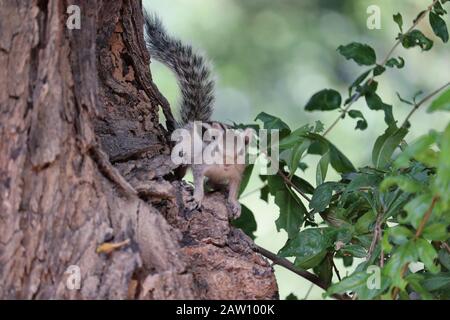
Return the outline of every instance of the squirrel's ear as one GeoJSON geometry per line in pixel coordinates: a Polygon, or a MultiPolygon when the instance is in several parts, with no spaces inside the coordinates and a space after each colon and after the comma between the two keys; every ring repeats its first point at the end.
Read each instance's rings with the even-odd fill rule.
{"type": "Polygon", "coordinates": [[[245,145],[249,145],[253,139],[254,131],[255,133],[254,129],[250,128],[246,128],[243,133],[244,135],[244,139],[245,145]]]}

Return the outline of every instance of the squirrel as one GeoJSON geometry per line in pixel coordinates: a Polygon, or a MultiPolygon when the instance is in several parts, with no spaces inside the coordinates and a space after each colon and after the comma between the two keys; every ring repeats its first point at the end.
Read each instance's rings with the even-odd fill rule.
{"type": "Polygon", "coordinates": [[[253,136],[253,130],[249,128],[238,132],[226,124],[211,120],[214,101],[214,87],[215,83],[212,77],[209,65],[204,57],[194,52],[192,47],[168,35],[159,18],[144,11],[145,37],[147,49],[152,57],[168,67],[175,73],[181,92],[181,104],[180,109],[181,121],[175,125],[177,129],[183,129],[191,135],[187,143],[181,144],[182,152],[187,164],[191,167],[194,180],[194,193],[189,202],[192,210],[200,208],[204,197],[204,185],[206,177],[211,185],[216,186],[228,185],[228,205],[234,219],[239,218],[241,211],[241,206],[238,200],[238,194],[241,182],[246,165],[244,161],[236,161],[240,155],[244,157],[253,136]],[[210,163],[203,161],[198,162],[193,159],[208,148],[215,150],[215,159],[223,160],[210,163]],[[193,142],[197,138],[201,138],[201,150],[194,151],[193,142]],[[232,148],[223,147],[229,141],[233,142],[232,148]],[[234,145],[235,140],[239,142],[234,145]],[[193,150],[193,152],[183,152],[193,150]]]}

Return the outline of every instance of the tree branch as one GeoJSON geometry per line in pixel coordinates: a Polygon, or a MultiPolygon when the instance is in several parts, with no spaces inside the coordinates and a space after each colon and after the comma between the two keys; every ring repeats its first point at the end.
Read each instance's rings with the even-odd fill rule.
{"type": "Polygon", "coordinates": [[[447,82],[447,83],[431,93],[425,97],[420,101],[416,104],[415,103],[414,107],[407,116],[404,121],[401,127],[406,127],[407,124],[409,120],[414,113],[414,112],[418,110],[418,108],[434,96],[443,90],[447,87],[450,86],[450,82],[447,82]]]}
{"type": "MultiPolygon", "coordinates": [[[[356,92],[346,107],[342,111],[343,113],[338,117],[336,119],[324,133],[323,136],[326,136],[337,124],[349,110],[356,101],[360,98],[362,94],[361,92],[356,92]]],[[[404,34],[407,34],[413,30],[422,20],[426,15],[431,10],[438,0],[434,0],[432,4],[415,20],[413,24],[404,34]]],[[[380,65],[384,66],[401,42],[401,39],[398,39],[382,61],[380,65]]],[[[372,77],[367,80],[366,84],[369,85],[374,81],[375,76],[373,74],[372,77]]]]}
{"type": "MultiPolygon", "coordinates": [[[[295,265],[285,258],[280,257],[273,253],[255,244],[254,246],[254,250],[274,262],[273,263],[283,267],[313,283],[319,287],[326,291],[330,287],[321,280],[318,276],[305,270],[299,269],[295,265]]],[[[331,296],[339,300],[350,300],[350,297],[344,294],[344,295],[335,294],[331,296]]]]}

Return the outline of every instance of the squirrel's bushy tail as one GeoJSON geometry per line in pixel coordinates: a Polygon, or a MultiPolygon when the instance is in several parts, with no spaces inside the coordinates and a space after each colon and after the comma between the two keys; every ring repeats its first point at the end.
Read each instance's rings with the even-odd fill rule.
{"type": "Polygon", "coordinates": [[[191,46],[184,44],[180,41],[169,36],[166,32],[161,22],[156,15],[150,14],[144,11],[144,15],[146,36],[146,44],[151,56],[167,66],[176,74],[179,84],[181,90],[182,98],[180,110],[182,123],[196,120],[201,121],[209,121],[212,116],[214,96],[213,92],[214,88],[214,81],[212,80],[208,64],[203,56],[194,53],[191,46]]]}

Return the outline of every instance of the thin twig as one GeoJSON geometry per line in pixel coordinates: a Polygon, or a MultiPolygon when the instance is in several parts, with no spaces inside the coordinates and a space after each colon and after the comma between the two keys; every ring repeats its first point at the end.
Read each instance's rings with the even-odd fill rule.
{"type": "MultiPolygon", "coordinates": [[[[318,276],[305,270],[299,269],[288,260],[284,258],[280,257],[266,249],[263,248],[255,244],[254,250],[270,260],[275,264],[283,267],[313,283],[319,287],[326,291],[329,286],[322,281],[318,276]]],[[[332,297],[339,300],[348,300],[351,298],[345,294],[343,295],[337,294],[333,294],[332,297]]]]}
{"type": "MultiPolygon", "coordinates": [[[[277,173],[285,182],[287,184],[300,194],[303,198],[309,202],[312,200],[301,190],[285,175],[281,169],[280,168],[277,172],[277,173]]],[[[264,150],[261,151],[261,154],[264,154],[269,160],[273,162],[275,160],[264,150]]]]}
{"type": "Polygon", "coordinates": [[[374,233],[372,241],[367,254],[366,260],[368,261],[371,259],[377,245],[381,238],[381,234],[382,230],[381,226],[383,222],[384,211],[380,211],[377,213],[376,222],[374,228],[374,233]]]}
{"type": "Polygon", "coordinates": [[[309,202],[311,201],[311,198],[309,197],[292,182],[281,170],[278,170],[278,174],[285,182],[287,184],[293,188],[296,191],[306,200],[309,202]]]}
{"type": "Polygon", "coordinates": [[[418,108],[434,96],[443,90],[447,87],[450,86],[450,82],[447,82],[447,83],[431,93],[425,97],[416,104],[415,104],[413,108],[409,113],[405,119],[401,127],[406,127],[407,124],[412,115],[418,110],[418,108]]]}
{"type": "Polygon", "coordinates": [[[331,257],[332,266],[337,277],[340,282],[342,280],[340,274],[340,273],[334,261],[334,255],[332,256],[331,257]]]}
{"type": "MultiPolygon", "coordinates": [[[[352,98],[348,104],[342,111],[343,113],[338,117],[336,119],[324,133],[323,136],[326,136],[330,132],[349,110],[356,101],[362,96],[362,91],[356,93],[352,98]]],[[[407,34],[413,30],[421,21],[426,15],[431,10],[438,0],[434,0],[432,4],[415,20],[413,24],[404,34],[407,34]]],[[[385,65],[395,50],[401,43],[401,39],[399,38],[390,50],[382,61],[380,65],[383,66],[385,65]]],[[[374,81],[375,76],[373,74],[372,77],[367,80],[366,84],[369,85],[374,81]]]]}
{"type": "Polygon", "coordinates": [[[301,300],[307,300],[307,297],[308,299],[310,292],[311,294],[312,288],[315,286],[313,285],[315,284],[311,283],[310,287],[309,287],[307,292],[303,299],[301,300]]]}

